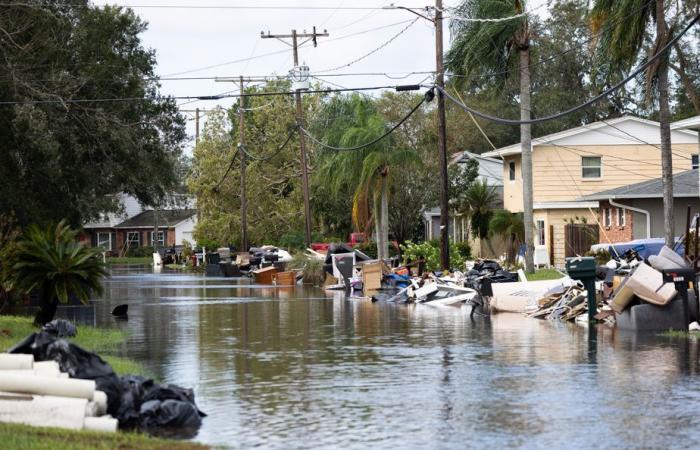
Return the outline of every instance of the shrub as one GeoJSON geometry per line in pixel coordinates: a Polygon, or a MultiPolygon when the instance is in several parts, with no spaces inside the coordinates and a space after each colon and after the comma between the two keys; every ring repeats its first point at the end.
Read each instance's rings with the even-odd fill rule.
{"type": "MultiPolygon", "coordinates": [[[[435,271],[440,269],[440,240],[432,240],[419,243],[415,243],[408,241],[401,247],[404,259],[407,260],[415,261],[421,258],[425,259],[426,263],[426,269],[430,271],[435,271]]],[[[463,270],[464,263],[468,258],[463,254],[470,254],[470,249],[469,245],[463,246],[461,252],[459,245],[450,240],[449,248],[451,269],[463,270]]]]}
{"type": "Polygon", "coordinates": [[[132,257],[143,257],[152,256],[154,249],[152,246],[144,246],[140,247],[129,248],[125,255],[132,257]]]}

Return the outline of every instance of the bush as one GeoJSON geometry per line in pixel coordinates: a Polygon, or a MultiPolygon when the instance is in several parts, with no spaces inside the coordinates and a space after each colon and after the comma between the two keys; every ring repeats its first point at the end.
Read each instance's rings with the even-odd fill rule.
{"type": "MultiPolygon", "coordinates": [[[[403,254],[404,260],[416,261],[422,257],[426,262],[426,269],[430,271],[440,270],[440,240],[432,240],[419,243],[415,243],[408,241],[401,247],[403,254]]],[[[464,270],[464,263],[468,258],[465,254],[470,255],[470,248],[468,244],[462,245],[460,250],[460,245],[450,241],[449,248],[451,269],[464,270]]]]}
{"type": "Polygon", "coordinates": [[[464,261],[471,259],[471,249],[470,245],[467,241],[464,241],[460,242],[455,244],[455,245],[459,254],[463,260],[464,261]]]}
{"type": "Polygon", "coordinates": [[[125,255],[132,257],[143,257],[152,256],[154,249],[152,246],[144,246],[140,247],[129,248],[125,255]]]}
{"type": "Polygon", "coordinates": [[[591,256],[595,257],[597,265],[605,265],[611,258],[611,254],[606,249],[600,249],[594,252],[590,251],[586,252],[585,256],[591,256]]]}
{"type": "MultiPolygon", "coordinates": [[[[276,246],[283,248],[297,250],[302,250],[306,249],[305,240],[305,232],[301,231],[297,231],[283,234],[278,241],[276,246]]],[[[312,242],[341,242],[337,240],[328,240],[334,238],[324,238],[320,233],[312,233],[312,242]]]]}

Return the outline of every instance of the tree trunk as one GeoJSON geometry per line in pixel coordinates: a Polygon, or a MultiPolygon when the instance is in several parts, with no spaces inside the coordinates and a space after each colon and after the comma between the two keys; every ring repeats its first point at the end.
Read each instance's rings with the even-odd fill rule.
{"type": "Polygon", "coordinates": [[[382,238],[381,227],[380,206],[375,195],[373,203],[373,211],[375,234],[375,240],[377,248],[377,258],[381,259],[381,249],[382,247],[381,242],[382,238]]]}
{"type": "Polygon", "coordinates": [[[379,258],[384,259],[389,258],[388,247],[388,195],[389,195],[388,188],[388,181],[386,177],[383,177],[382,181],[381,194],[381,209],[380,213],[381,219],[381,233],[382,241],[381,254],[384,255],[379,258]]]}
{"type": "MultiPolygon", "coordinates": [[[[673,212],[673,178],[669,104],[668,91],[668,53],[661,56],[657,77],[659,96],[659,114],[660,128],[663,198],[665,244],[670,247],[674,246],[675,234],[673,212]]],[[[659,49],[667,43],[667,33],[663,0],[656,0],[656,7],[657,26],[656,35],[657,43],[655,47],[659,49]]]]}
{"type": "MultiPolygon", "coordinates": [[[[520,126],[522,165],[521,171],[523,184],[523,217],[525,233],[525,243],[526,247],[525,258],[525,269],[527,273],[534,273],[534,243],[533,220],[533,191],[532,168],[531,124],[525,124],[520,126]]],[[[530,57],[529,48],[519,49],[520,63],[520,113],[521,120],[528,120],[531,118],[530,73],[529,69],[530,57]]]]}

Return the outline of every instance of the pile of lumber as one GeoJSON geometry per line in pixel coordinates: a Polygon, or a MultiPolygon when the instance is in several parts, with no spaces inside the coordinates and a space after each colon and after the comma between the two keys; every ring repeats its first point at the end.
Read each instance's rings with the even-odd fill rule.
{"type": "Polygon", "coordinates": [[[571,321],[582,315],[586,315],[588,310],[587,303],[587,291],[577,284],[567,288],[564,292],[546,296],[538,300],[537,305],[537,310],[528,314],[529,317],[552,320],[571,321]]]}

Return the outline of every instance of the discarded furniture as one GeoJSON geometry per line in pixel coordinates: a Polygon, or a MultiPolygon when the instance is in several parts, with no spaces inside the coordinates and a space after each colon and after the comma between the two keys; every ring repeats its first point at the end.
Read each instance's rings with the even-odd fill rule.
{"type": "Polygon", "coordinates": [[[274,276],[277,272],[276,268],[272,266],[263,268],[252,271],[255,284],[274,284],[274,276]]]}
{"type": "Polygon", "coordinates": [[[275,275],[275,284],[279,286],[292,286],[296,284],[296,273],[292,271],[288,271],[286,272],[280,272],[275,275]]]}

